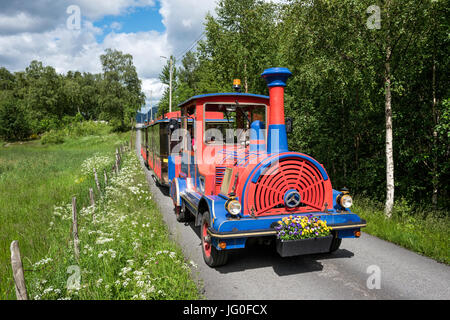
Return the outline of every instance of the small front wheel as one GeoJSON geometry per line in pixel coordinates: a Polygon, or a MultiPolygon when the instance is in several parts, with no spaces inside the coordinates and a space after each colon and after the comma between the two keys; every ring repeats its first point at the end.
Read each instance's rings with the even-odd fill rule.
{"type": "Polygon", "coordinates": [[[176,218],[178,222],[185,222],[189,219],[187,218],[189,214],[187,211],[187,209],[184,200],[182,200],[181,206],[176,206],[175,208],[176,218]]]}
{"type": "Polygon", "coordinates": [[[224,250],[218,250],[213,244],[212,246],[212,241],[211,237],[208,233],[208,229],[210,225],[210,215],[207,210],[202,217],[201,231],[201,235],[202,251],[204,260],[207,265],[211,267],[217,267],[226,264],[228,257],[228,252],[224,250]]]}
{"type": "Polygon", "coordinates": [[[341,244],[342,240],[341,238],[338,238],[337,239],[336,234],[333,238],[330,249],[330,251],[328,252],[332,253],[338,250],[341,244]]]}

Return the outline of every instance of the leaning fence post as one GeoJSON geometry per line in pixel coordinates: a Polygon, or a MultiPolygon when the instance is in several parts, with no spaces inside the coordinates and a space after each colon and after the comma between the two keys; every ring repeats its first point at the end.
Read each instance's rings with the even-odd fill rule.
{"type": "Polygon", "coordinates": [[[101,190],[100,185],[98,180],[98,176],[96,170],[96,168],[93,168],[94,176],[96,185],[99,192],[100,194],[101,192],[101,190]]]}
{"type": "Polygon", "coordinates": [[[89,188],[89,192],[90,204],[91,206],[95,206],[94,193],[92,188],[89,188]]]}
{"type": "Polygon", "coordinates": [[[118,148],[116,148],[116,160],[117,158],[119,162],[119,166],[120,164],[121,156],[118,148]]]}
{"type": "Polygon", "coordinates": [[[77,216],[76,201],[76,197],[73,197],[72,200],[72,204],[73,224],[73,232],[74,244],[74,248],[75,256],[78,261],[79,257],[79,242],[78,235],[77,216]]]}
{"type": "Polygon", "coordinates": [[[28,300],[28,297],[25,282],[23,266],[21,259],[18,241],[14,240],[10,245],[11,257],[11,263],[13,272],[13,276],[15,284],[16,296],[17,300],[28,300]]]}
{"type": "Polygon", "coordinates": [[[119,170],[120,164],[118,155],[116,152],[116,157],[115,166],[117,176],[119,174],[119,170]]]}
{"type": "Polygon", "coordinates": [[[105,187],[108,185],[108,179],[106,171],[106,169],[104,169],[104,173],[105,187]]]}

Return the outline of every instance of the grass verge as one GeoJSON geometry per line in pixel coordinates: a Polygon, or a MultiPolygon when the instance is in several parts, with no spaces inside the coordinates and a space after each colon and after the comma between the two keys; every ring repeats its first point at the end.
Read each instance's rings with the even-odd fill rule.
{"type": "Polygon", "coordinates": [[[392,242],[422,255],[424,255],[443,263],[450,264],[450,253],[448,248],[450,247],[450,222],[446,213],[425,213],[426,211],[412,213],[412,209],[405,202],[399,201],[394,208],[392,217],[389,219],[385,217],[382,204],[375,204],[366,199],[359,198],[355,200],[352,210],[363,218],[367,220],[367,227],[363,231],[382,239],[392,242]]]}
{"type": "Polygon", "coordinates": [[[37,142],[21,145],[11,145],[0,150],[0,167],[3,171],[0,175],[0,203],[2,222],[0,226],[0,278],[0,299],[14,299],[15,295],[9,258],[9,245],[12,240],[19,240],[28,292],[31,299],[195,299],[200,297],[195,284],[190,277],[194,263],[184,260],[179,248],[168,238],[167,229],[157,208],[149,195],[145,178],[137,158],[132,152],[123,158],[123,167],[117,177],[110,172],[116,146],[129,138],[129,133],[122,135],[113,134],[96,138],[91,136],[69,140],[58,146],[42,146],[37,142]],[[74,256],[71,228],[72,223],[71,202],[72,195],[77,195],[79,218],[80,260],[76,260],[74,256]],[[95,166],[103,179],[103,168],[107,168],[109,181],[108,187],[101,178],[102,196],[97,191],[95,208],[88,206],[88,188],[96,189],[91,169],[95,166]]]}

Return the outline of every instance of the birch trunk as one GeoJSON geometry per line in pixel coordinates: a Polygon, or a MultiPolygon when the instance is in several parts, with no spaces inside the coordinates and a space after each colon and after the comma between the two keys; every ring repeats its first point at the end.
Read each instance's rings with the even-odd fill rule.
{"type": "Polygon", "coordinates": [[[392,211],[394,203],[394,170],[393,147],[393,134],[392,117],[391,94],[391,72],[390,63],[391,49],[389,44],[386,51],[385,76],[385,108],[386,142],[386,194],[385,213],[386,217],[390,218],[392,214],[392,211]]]}

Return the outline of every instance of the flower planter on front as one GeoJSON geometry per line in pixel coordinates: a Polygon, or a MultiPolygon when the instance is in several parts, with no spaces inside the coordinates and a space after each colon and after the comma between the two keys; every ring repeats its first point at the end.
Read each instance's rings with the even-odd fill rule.
{"type": "Polygon", "coordinates": [[[330,232],[331,228],[326,225],[326,222],[310,215],[311,216],[290,216],[282,219],[275,228],[277,232],[277,237],[276,248],[279,254],[283,257],[287,257],[301,255],[323,253],[330,252],[333,239],[333,237],[330,232]]]}
{"type": "Polygon", "coordinates": [[[322,253],[326,253],[330,251],[333,235],[317,238],[311,238],[295,240],[287,240],[277,239],[276,244],[276,249],[281,257],[288,257],[302,255],[322,253]]]}

